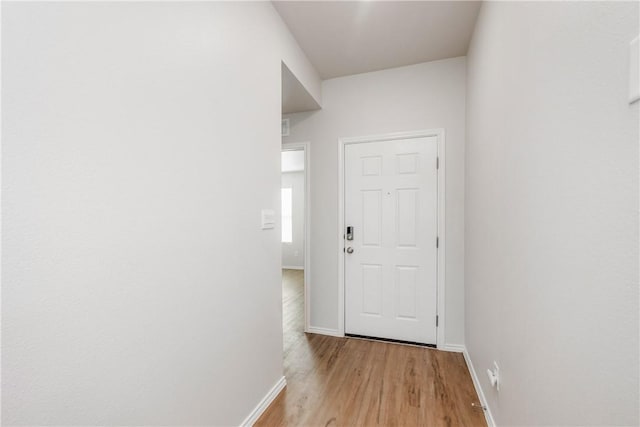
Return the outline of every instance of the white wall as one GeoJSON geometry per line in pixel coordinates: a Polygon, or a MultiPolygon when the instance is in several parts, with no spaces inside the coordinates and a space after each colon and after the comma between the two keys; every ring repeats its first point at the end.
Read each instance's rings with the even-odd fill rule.
{"type": "Polygon", "coordinates": [[[305,166],[305,150],[286,150],[282,152],[281,161],[281,172],[294,172],[303,171],[305,166]]]}
{"type": "Polygon", "coordinates": [[[603,2],[513,3],[488,1],[482,7],[468,57],[466,188],[466,344],[497,425],[639,425],[638,364],[638,163],[639,121],[638,104],[627,105],[628,42],[638,35],[639,3],[603,2]],[[499,363],[503,380],[499,393],[490,388],[485,372],[494,359],[499,363]]]}
{"type": "Polygon", "coordinates": [[[311,305],[310,310],[311,326],[335,330],[338,326],[338,240],[341,236],[338,231],[338,138],[436,128],[444,128],[446,132],[447,238],[446,269],[446,343],[463,344],[464,258],[464,160],[465,116],[465,58],[452,59],[333,79],[323,82],[323,110],[289,115],[291,128],[289,137],[284,137],[283,142],[310,141],[313,147],[311,158],[311,207],[314,220],[311,229],[311,263],[313,267],[310,286],[311,305]]]}
{"type": "Polygon", "coordinates": [[[291,243],[282,243],[282,266],[285,268],[290,267],[303,269],[304,265],[304,191],[305,187],[304,172],[288,172],[282,174],[282,188],[292,188],[292,214],[293,230],[291,243]]]}
{"type": "Polygon", "coordinates": [[[280,230],[260,230],[260,208],[279,208],[280,175],[281,59],[294,71],[303,70],[300,80],[318,88],[319,80],[270,3],[74,3],[2,3],[3,242],[2,261],[2,422],[11,425],[238,425],[282,375],[280,230]],[[239,163],[248,173],[238,174],[239,163]]]}

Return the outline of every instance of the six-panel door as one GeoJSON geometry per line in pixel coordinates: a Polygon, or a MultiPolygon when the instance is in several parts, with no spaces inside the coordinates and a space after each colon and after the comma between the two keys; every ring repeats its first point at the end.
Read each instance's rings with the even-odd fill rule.
{"type": "Polygon", "coordinates": [[[345,240],[345,248],[352,248],[352,253],[345,252],[345,333],[429,344],[436,344],[437,270],[437,251],[436,247],[437,229],[437,136],[397,140],[351,144],[345,145],[345,226],[353,226],[353,240],[345,240]]]}

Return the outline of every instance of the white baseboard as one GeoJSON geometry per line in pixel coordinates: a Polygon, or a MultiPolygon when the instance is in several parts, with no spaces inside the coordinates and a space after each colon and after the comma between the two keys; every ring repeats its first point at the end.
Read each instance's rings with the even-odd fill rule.
{"type": "Polygon", "coordinates": [[[340,334],[338,330],[310,326],[307,330],[306,333],[311,333],[325,335],[337,337],[344,337],[344,335],[340,334]]]}
{"type": "Polygon", "coordinates": [[[302,266],[284,266],[283,264],[282,269],[300,270],[304,270],[304,267],[302,266]]]}
{"type": "Polygon", "coordinates": [[[463,355],[471,376],[473,383],[481,405],[482,405],[487,409],[484,412],[485,417],[488,427],[496,427],[491,411],[484,394],[475,370],[467,350],[465,346],[463,346],[463,355]]]}
{"type": "Polygon", "coordinates": [[[460,344],[444,344],[441,348],[437,348],[440,350],[452,352],[464,353],[465,349],[465,346],[460,344]]]}
{"type": "Polygon", "coordinates": [[[240,427],[251,427],[259,418],[279,394],[286,386],[286,380],[284,376],[282,376],[263,398],[253,410],[241,424],[240,427]]]}

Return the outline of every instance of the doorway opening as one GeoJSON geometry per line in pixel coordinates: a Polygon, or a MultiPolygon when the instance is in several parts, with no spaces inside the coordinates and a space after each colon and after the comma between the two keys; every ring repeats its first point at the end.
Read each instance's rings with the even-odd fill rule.
{"type": "Polygon", "coordinates": [[[309,224],[310,220],[309,197],[309,143],[287,143],[282,145],[281,178],[281,227],[282,261],[283,327],[285,357],[293,344],[307,332],[309,323],[309,281],[310,263],[309,224]]]}

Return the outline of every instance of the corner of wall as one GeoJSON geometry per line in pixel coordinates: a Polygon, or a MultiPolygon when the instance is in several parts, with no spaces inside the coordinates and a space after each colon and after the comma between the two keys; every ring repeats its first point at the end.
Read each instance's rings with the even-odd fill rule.
{"type": "Polygon", "coordinates": [[[465,346],[462,346],[462,352],[468,369],[481,406],[484,412],[485,417],[488,427],[495,427],[496,425],[490,408],[487,400],[483,391],[481,384],[477,375],[470,356],[465,346]]]}

